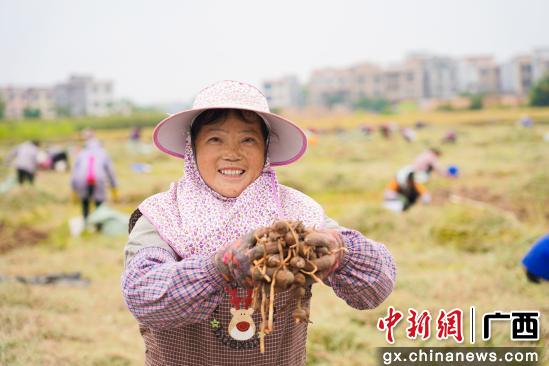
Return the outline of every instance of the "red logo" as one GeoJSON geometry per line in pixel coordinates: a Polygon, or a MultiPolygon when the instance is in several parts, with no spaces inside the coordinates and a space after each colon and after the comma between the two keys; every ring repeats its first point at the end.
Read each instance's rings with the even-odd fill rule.
{"type": "Polygon", "coordinates": [[[430,326],[431,316],[429,311],[425,310],[418,315],[418,312],[414,309],[410,308],[408,311],[410,316],[407,319],[410,325],[407,329],[407,337],[411,339],[416,339],[419,334],[423,340],[429,339],[430,335],[430,326]]]}
{"type": "Polygon", "coordinates": [[[460,309],[454,309],[446,314],[445,310],[441,309],[437,318],[437,339],[441,340],[443,339],[447,339],[452,336],[457,342],[462,343],[463,341],[463,311],[460,309]]]}
{"type": "Polygon", "coordinates": [[[387,342],[393,344],[394,342],[393,329],[399,321],[403,318],[403,314],[399,310],[395,311],[394,307],[390,306],[388,309],[388,313],[387,317],[383,318],[379,318],[378,322],[377,327],[380,331],[386,330],[386,338],[387,342]]]}

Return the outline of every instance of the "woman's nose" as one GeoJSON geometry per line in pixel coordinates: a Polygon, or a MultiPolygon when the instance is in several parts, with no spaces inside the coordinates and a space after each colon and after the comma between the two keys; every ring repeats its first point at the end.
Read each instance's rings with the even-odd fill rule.
{"type": "Polygon", "coordinates": [[[242,155],[239,146],[234,144],[231,144],[226,147],[223,152],[223,158],[227,160],[233,161],[237,161],[241,159],[242,155]]]}

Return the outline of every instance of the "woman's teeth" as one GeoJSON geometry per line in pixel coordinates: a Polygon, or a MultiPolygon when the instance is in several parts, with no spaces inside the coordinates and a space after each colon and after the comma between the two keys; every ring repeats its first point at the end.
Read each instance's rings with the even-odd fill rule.
{"type": "Polygon", "coordinates": [[[231,169],[229,170],[220,170],[221,174],[231,176],[235,176],[242,175],[244,172],[244,170],[235,170],[231,169]]]}

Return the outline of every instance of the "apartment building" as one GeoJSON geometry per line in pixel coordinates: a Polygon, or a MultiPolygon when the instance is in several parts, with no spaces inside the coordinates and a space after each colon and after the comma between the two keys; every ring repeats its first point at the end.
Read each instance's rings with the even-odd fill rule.
{"type": "Polygon", "coordinates": [[[36,117],[48,119],[55,118],[56,114],[54,101],[53,90],[49,88],[41,88],[5,87],[0,89],[0,97],[4,103],[4,119],[22,119],[26,117],[36,117]]]}
{"type": "Polygon", "coordinates": [[[500,88],[503,93],[508,94],[513,94],[521,96],[526,95],[533,84],[532,63],[532,58],[528,55],[521,55],[515,57],[501,66],[500,88]]]}
{"type": "Polygon", "coordinates": [[[350,69],[325,68],[313,71],[307,86],[308,94],[307,99],[307,103],[311,105],[331,107],[341,105],[346,106],[350,106],[352,102],[351,95],[351,88],[353,75],[350,69]]]}
{"type": "Polygon", "coordinates": [[[308,104],[326,106],[341,106],[350,107],[359,101],[364,98],[380,98],[385,95],[384,80],[384,76],[381,68],[375,65],[368,63],[364,63],[341,69],[329,68],[315,70],[311,76],[307,87],[308,93],[308,104]]]}
{"type": "Polygon", "coordinates": [[[353,103],[365,98],[381,98],[384,92],[383,87],[383,77],[381,68],[373,64],[367,63],[362,63],[349,68],[348,71],[349,96],[351,102],[353,103]]]}
{"type": "Polygon", "coordinates": [[[113,81],[97,80],[88,75],[71,75],[67,82],[59,84],[54,87],[55,102],[60,111],[65,114],[73,116],[104,116],[110,114],[113,103],[113,81]]]}
{"type": "Polygon", "coordinates": [[[271,108],[279,108],[283,109],[288,108],[298,108],[303,106],[304,98],[301,86],[296,76],[292,75],[290,75],[276,79],[267,80],[263,82],[262,88],[265,95],[271,108]]]}
{"type": "Polygon", "coordinates": [[[458,71],[457,84],[457,88],[460,93],[485,94],[497,94],[500,90],[500,68],[492,56],[472,56],[458,60],[457,65],[458,71]]]}
{"type": "Polygon", "coordinates": [[[513,58],[509,61],[501,65],[500,78],[500,88],[503,93],[508,94],[512,94],[520,96],[526,96],[533,84],[549,73],[549,48],[537,49],[530,53],[517,56],[513,58]]]}
{"type": "Polygon", "coordinates": [[[384,68],[369,63],[365,63],[342,69],[332,68],[319,69],[313,72],[307,85],[310,105],[332,106],[340,104],[347,106],[351,106],[362,98],[383,98],[393,102],[408,100],[422,100],[436,98],[452,98],[458,94],[457,80],[458,76],[457,64],[452,58],[436,56],[425,54],[411,54],[402,63],[384,68]]]}
{"type": "Polygon", "coordinates": [[[428,54],[413,54],[407,57],[406,65],[413,65],[420,70],[421,78],[421,88],[420,99],[426,100],[435,98],[444,99],[452,98],[458,94],[457,81],[457,66],[456,62],[453,58],[428,54]]]}
{"type": "Polygon", "coordinates": [[[449,100],[466,93],[496,96],[502,94],[511,97],[525,98],[531,87],[545,75],[549,74],[549,48],[535,49],[531,53],[517,56],[504,64],[498,64],[492,55],[481,55],[466,57],[458,59],[426,53],[413,53],[407,56],[402,63],[386,67],[381,67],[368,62],[345,68],[324,68],[313,71],[307,85],[308,98],[308,105],[331,107],[338,105],[350,107],[363,98],[383,98],[393,102],[405,100],[414,100],[425,103],[431,100],[449,100]]]}
{"type": "Polygon", "coordinates": [[[382,77],[381,82],[382,92],[381,97],[393,102],[396,102],[404,100],[414,100],[421,99],[423,95],[424,84],[424,78],[423,74],[422,63],[415,59],[407,59],[403,64],[390,66],[382,71],[382,77]]]}
{"type": "Polygon", "coordinates": [[[533,51],[531,56],[532,58],[532,76],[535,82],[539,80],[549,73],[549,48],[545,48],[541,49],[537,49],[533,51]]]}

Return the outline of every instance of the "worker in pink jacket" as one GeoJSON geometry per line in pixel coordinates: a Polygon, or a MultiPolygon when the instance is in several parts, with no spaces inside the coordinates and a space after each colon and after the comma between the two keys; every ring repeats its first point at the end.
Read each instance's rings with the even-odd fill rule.
{"type": "Polygon", "coordinates": [[[72,170],[71,179],[71,184],[73,192],[77,195],[81,202],[84,219],[88,218],[91,200],[95,203],[96,208],[102,204],[106,198],[106,186],[108,181],[112,189],[113,198],[116,199],[117,194],[116,189],[117,185],[113,165],[108,153],[102,147],[100,142],[94,138],[90,138],[86,143],[85,147],[77,156],[72,170]]]}
{"type": "Polygon", "coordinates": [[[416,181],[423,183],[427,182],[434,171],[442,176],[448,176],[448,174],[441,165],[438,158],[442,155],[441,151],[435,148],[429,148],[417,156],[415,160],[412,165],[416,177],[416,181]]]}

